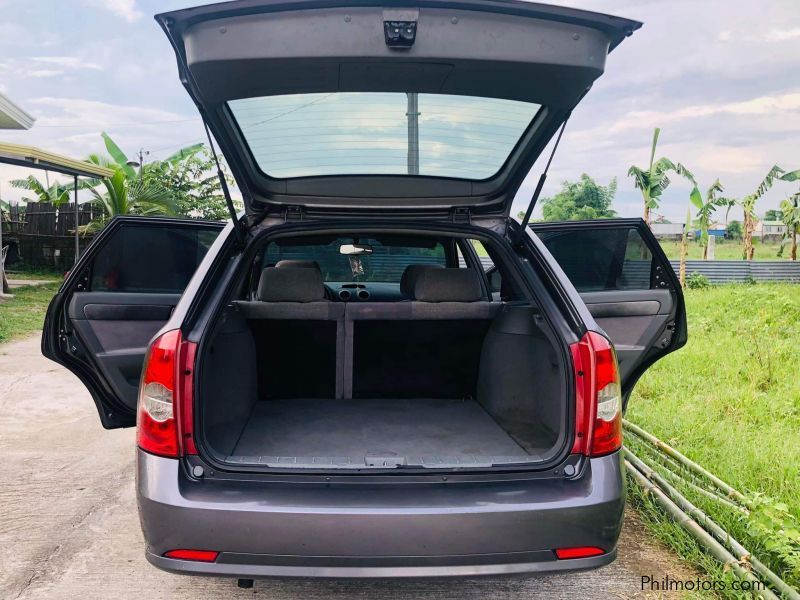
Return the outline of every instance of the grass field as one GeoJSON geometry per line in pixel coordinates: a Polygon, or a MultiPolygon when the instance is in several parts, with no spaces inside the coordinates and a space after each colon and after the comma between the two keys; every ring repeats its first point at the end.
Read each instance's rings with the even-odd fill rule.
{"type": "MultiPolygon", "coordinates": [[[[0,343],[41,330],[46,310],[51,298],[58,288],[60,282],[53,280],[55,282],[39,286],[27,286],[12,289],[13,298],[0,305],[0,343]]],[[[16,274],[11,276],[16,279],[16,274]]]]}
{"type": "MultiPolygon", "coordinates": [[[[742,260],[742,241],[717,239],[715,250],[715,260],[742,260]]],[[[754,238],[753,243],[755,251],[754,260],[786,260],[789,254],[787,247],[783,257],[778,257],[777,253],[780,247],[780,243],[772,243],[763,244],[754,238]]],[[[661,245],[670,260],[676,260],[680,259],[680,241],[660,240],[661,245]]],[[[696,241],[690,241],[688,245],[688,259],[703,259],[703,247],[696,241]]]]}
{"type": "MultiPolygon", "coordinates": [[[[774,505],[791,513],[786,528],[774,532],[775,536],[787,539],[800,519],[800,286],[788,284],[725,285],[686,292],[690,339],[687,346],[656,364],[639,382],[631,399],[627,416],[743,492],[761,493],[774,505]]],[[[678,527],[642,499],[637,490],[632,490],[632,497],[650,521],[656,534],[691,561],[701,564],[715,576],[724,576],[678,527]]],[[[751,550],[760,552],[774,560],[773,566],[783,564],[776,555],[788,549],[766,549],[771,542],[749,522],[727,509],[691,497],[751,550]]],[[[790,545],[788,551],[797,568],[784,576],[800,584],[800,545],[790,545]]]]}

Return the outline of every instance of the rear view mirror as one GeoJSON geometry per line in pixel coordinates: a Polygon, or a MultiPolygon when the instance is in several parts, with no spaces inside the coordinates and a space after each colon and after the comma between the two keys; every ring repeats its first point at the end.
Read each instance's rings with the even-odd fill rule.
{"type": "Polygon", "coordinates": [[[339,249],[340,254],[350,256],[356,255],[371,254],[374,252],[372,246],[364,244],[342,244],[339,249]]]}

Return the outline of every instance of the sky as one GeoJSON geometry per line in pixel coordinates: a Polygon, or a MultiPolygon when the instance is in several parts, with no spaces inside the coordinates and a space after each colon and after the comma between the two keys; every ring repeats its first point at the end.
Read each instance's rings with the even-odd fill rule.
{"type": "MultiPolygon", "coordinates": [[[[618,190],[615,208],[621,216],[641,216],[641,197],[626,174],[630,164],[646,166],[654,126],[662,129],[658,153],[689,167],[704,190],[719,177],[727,196],[738,197],[751,193],[774,163],[790,170],[800,168],[800,18],[795,0],[571,0],[555,3],[619,15],[644,22],[644,26],[609,55],[605,73],[574,112],[552,166],[543,195],[555,193],[564,179],[577,179],[584,171],[604,185],[617,176],[618,190]]],[[[141,148],[149,152],[145,160],[163,158],[183,146],[203,140],[203,131],[194,106],[179,82],[173,52],[152,17],[154,13],[197,4],[173,0],[0,0],[0,90],[37,119],[31,131],[0,131],[0,140],[38,146],[77,157],[105,150],[99,133],[106,130],[131,157],[141,148]]],[[[676,176],[656,212],[678,223],[685,219],[690,185],[676,176]]],[[[22,192],[9,188],[7,181],[31,172],[0,165],[0,193],[5,201],[20,199],[22,192]]],[[[796,190],[796,184],[778,183],[758,205],[759,212],[778,207],[780,200],[796,190]]],[[[540,159],[518,194],[513,211],[524,210],[542,166],[540,159]]]]}

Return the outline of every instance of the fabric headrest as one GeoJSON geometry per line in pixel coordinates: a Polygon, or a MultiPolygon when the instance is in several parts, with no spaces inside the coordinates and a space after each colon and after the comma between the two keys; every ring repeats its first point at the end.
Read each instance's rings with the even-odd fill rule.
{"type": "Polygon", "coordinates": [[[318,262],[314,260],[300,259],[284,259],[279,261],[275,265],[276,268],[312,268],[321,271],[320,266],[318,262]]]}
{"type": "Polygon", "coordinates": [[[262,270],[257,291],[259,300],[267,302],[311,302],[325,300],[325,289],[321,274],[318,270],[304,267],[269,267],[262,270]]]}
{"type": "Polygon", "coordinates": [[[400,290],[402,295],[407,298],[413,298],[416,281],[419,275],[423,270],[427,269],[444,268],[440,265],[434,264],[411,264],[406,267],[403,272],[400,281],[400,290]]]}
{"type": "Polygon", "coordinates": [[[425,269],[418,275],[414,288],[414,297],[417,301],[430,302],[472,302],[482,300],[483,294],[478,274],[473,269],[463,268],[446,268],[444,269],[425,269]]]}

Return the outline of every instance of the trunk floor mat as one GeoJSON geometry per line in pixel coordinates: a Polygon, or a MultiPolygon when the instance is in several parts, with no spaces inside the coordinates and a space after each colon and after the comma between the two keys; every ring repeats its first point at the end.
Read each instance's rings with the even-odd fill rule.
{"type": "Polygon", "coordinates": [[[325,399],[290,399],[258,402],[228,462],[286,467],[339,467],[343,468],[386,467],[409,465],[439,468],[446,466],[480,466],[539,461],[540,456],[526,452],[492,418],[476,401],[439,399],[367,399],[347,400],[325,399]]]}

